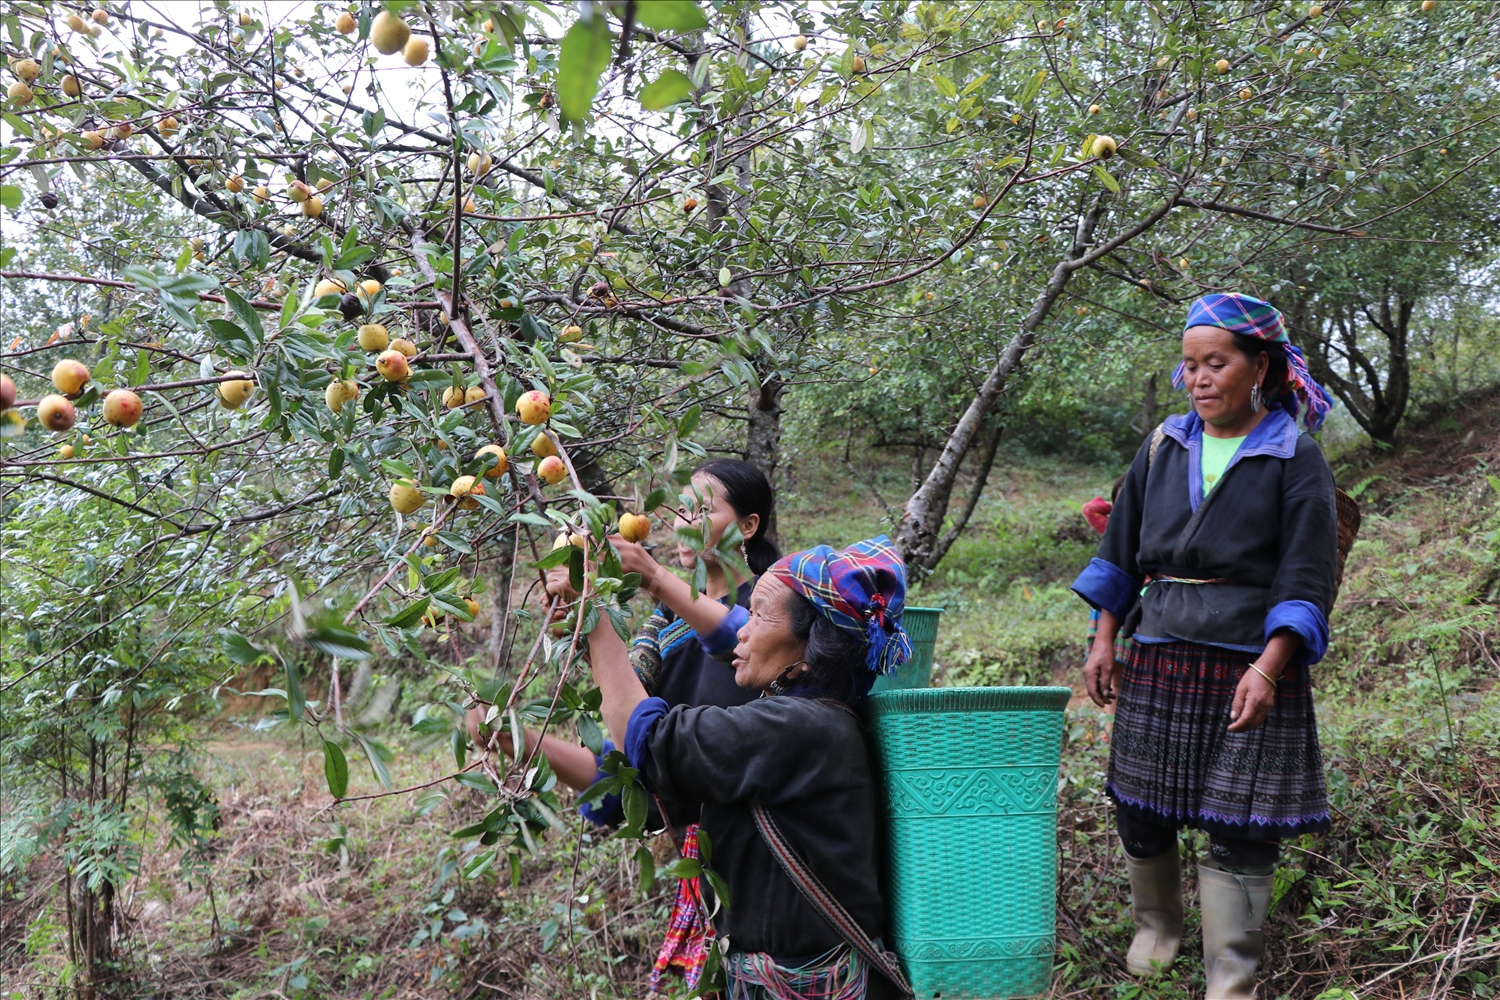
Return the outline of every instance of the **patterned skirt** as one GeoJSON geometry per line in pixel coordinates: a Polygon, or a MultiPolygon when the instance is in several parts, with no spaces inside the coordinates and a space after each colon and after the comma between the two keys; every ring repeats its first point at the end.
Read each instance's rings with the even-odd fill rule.
{"type": "Polygon", "coordinates": [[[1107,790],[1117,805],[1151,821],[1203,829],[1209,833],[1254,840],[1281,840],[1301,833],[1328,830],[1330,822],[1308,667],[1289,666],[1278,682],[1275,702],[1264,724],[1249,732],[1231,733],[1227,731],[1235,691],[1252,658],[1250,654],[1194,643],[1178,642],[1163,644],[1134,644],[1124,672],[1111,742],[1107,790]]]}

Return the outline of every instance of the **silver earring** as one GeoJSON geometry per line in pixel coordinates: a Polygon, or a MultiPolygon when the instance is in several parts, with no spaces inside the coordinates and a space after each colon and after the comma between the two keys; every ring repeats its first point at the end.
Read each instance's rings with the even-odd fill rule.
{"type": "Polygon", "coordinates": [[[1261,408],[1261,388],[1259,382],[1252,387],[1250,398],[1252,412],[1258,412],[1261,408]]]}

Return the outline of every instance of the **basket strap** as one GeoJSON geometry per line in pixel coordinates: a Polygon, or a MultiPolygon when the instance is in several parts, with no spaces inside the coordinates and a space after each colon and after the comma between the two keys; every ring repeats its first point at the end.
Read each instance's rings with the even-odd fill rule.
{"type": "Polygon", "coordinates": [[[834,929],[879,972],[893,984],[901,996],[910,1000],[914,997],[914,992],[892,955],[872,939],[809,869],[788,842],[767,810],[755,803],[752,808],[757,828],[763,840],[786,874],[803,895],[834,929]]]}

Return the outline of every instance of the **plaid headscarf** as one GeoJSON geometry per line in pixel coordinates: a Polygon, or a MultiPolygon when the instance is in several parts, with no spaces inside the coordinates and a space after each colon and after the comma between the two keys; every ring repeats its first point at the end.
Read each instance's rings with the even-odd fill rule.
{"type": "Polygon", "coordinates": [[[913,646],[901,625],[906,587],[906,573],[903,562],[884,534],[838,551],[826,545],[785,556],[769,570],[799,594],[811,601],[828,620],[846,633],[866,642],[866,667],[875,674],[889,674],[910,658],[913,646]]]}
{"type": "MultiPolygon", "coordinates": [[[[1305,425],[1315,432],[1322,424],[1331,408],[1331,397],[1310,375],[1302,351],[1288,341],[1282,313],[1269,303],[1249,296],[1233,293],[1217,293],[1199,298],[1190,306],[1183,331],[1196,326],[1208,326],[1282,345],[1289,363],[1286,393],[1279,402],[1295,419],[1299,402],[1306,406],[1305,425]]],[[[1180,389],[1184,386],[1184,363],[1179,363],[1172,376],[1173,387],[1180,389]]]]}

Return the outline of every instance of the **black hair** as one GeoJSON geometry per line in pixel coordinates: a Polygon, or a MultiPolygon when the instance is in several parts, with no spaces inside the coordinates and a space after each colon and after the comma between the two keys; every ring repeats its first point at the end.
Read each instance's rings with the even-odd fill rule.
{"type": "Polygon", "coordinates": [[[753,464],[737,459],[719,458],[703,463],[694,470],[693,475],[711,476],[722,488],[723,498],[741,519],[758,514],[759,522],[754,535],[745,539],[746,562],[751,572],[758,576],[766,572],[781,556],[780,550],[767,536],[775,498],[774,492],[764,473],[753,464]]]}
{"type": "Polygon", "coordinates": [[[1289,376],[1287,354],[1282,343],[1231,332],[1236,349],[1253,364],[1261,354],[1266,354],[1269,362],[1262,390],[1262,396],[1268,408],[1277,404],[1286,395],[1289,376]]]}
{"type": "Polygon", "coordinates": [[[855,702],[868,692],[870,679],[867,675],[865,642],[834,625],[809,599],[793,591],[788,596],[788,607],[791,631],[806,643],[805,661],[809,670],[799,681],[819,688],[822,696],[849,703],[855,702]]]}

